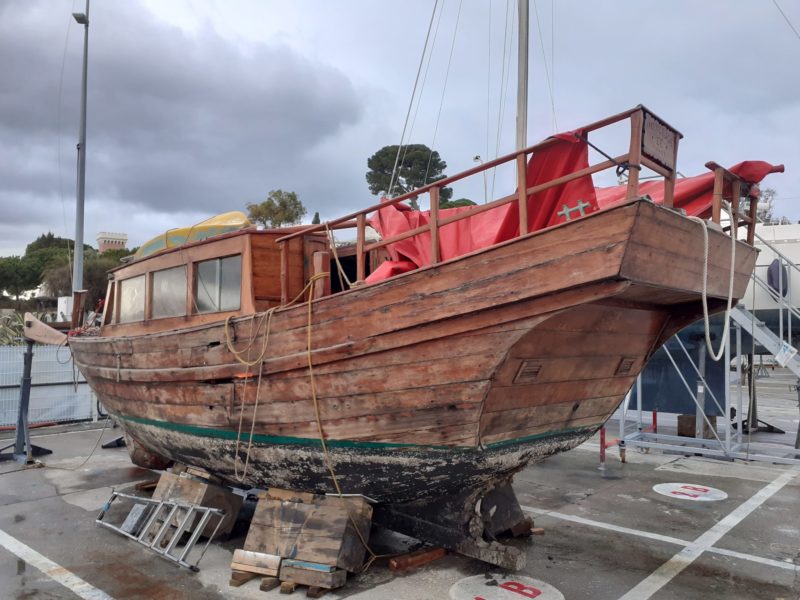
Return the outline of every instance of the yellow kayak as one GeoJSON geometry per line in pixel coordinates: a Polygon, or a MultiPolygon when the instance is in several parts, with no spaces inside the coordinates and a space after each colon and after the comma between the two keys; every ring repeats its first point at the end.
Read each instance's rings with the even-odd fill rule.
{"type": "Polygon", "coordinates": [[[170,229],[146,242],[138,249],[134,256],[134,261],[184,244],[206,239],[214,236],[248,227],[252,224],[244,213],[237,211],[231,211],[210,218],[189,227],[170,229]]]}

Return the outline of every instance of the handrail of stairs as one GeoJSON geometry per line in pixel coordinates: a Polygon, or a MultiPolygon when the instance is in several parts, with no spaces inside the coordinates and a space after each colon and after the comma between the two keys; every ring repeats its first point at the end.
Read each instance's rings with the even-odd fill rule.
{"type": "Polygon", "coordinates": [[[792,270],[800,272],[800,267],[784,254],[772,243],[756,231],[754,236],[760,243],[771,251],[779,262],[779,289],[783,289],[783,272],[786,267],[787,280],[786,284],[788,295],[784,296],[775,290],[761,277],[757,275],[757,267],[768,268],[768,265],[757,265],[752,276],[754,283],[764,289],[778,306],[779,322],[778,338],[784,340],[784,310],[787,310],[787,317],[786,338],[789,344],[793,345],[793,318],[800,320],[800,310],[794,306],[792,295],[792,270]]]}

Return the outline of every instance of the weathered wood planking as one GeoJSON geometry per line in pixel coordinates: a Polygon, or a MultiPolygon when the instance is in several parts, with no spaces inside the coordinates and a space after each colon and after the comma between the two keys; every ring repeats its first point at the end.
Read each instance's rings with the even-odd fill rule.
{"type": "MultiPolygon", "coordinates": [[[[468,454],[456,461],[475,478],[516,470],[529,459],[574,446],[609,417],[665,333],[692,321],[698,313],[703,267],[694,253],[702,242],[700,227],[673,213],[644,202],[634,202],[385,281],[315,300],[312,315],[312,357],[321,422],[326,438],[335,441],[473,450],[497,461],[477,468],[468,454]],[[483,449],[511,443],[520,446],[504,458],[483,449]],[[679,260],[692,264],[678,271],[679,260]]],[[[144,425],[137,432],[143,441],[175,459],[188,452],[188,458],[230,477],[233,442],[226,441],[213,459],[191,444],[208,444],[214,429],[226,440],[243,424],[243,449],[254,418],[256,435],[278,440],[316,440],[318,431],[308,368],[308,310],[305,303],[275,311],[258,389],[256,371],[238,363],[226,345],[225,314],[201,315],[217,321],[157,333],[157,326],[174,327],[167,319],[150,322],[137,333],[135,324],[125,325],[125,337],[77,338],[71,343],[76,360],[109,409],[116,414],[189,427],[186,432],[167,433],[144,425]],[[209,428],[194,443],[190,427],[209,428]]],[[[300,291],[313,270],[313,252],[326,248],[324,240],[292,239],[284,261],[272,232],[242,232],[237,243],[245,247],[242,306],[272,306],[279,293],[282,267],[292,294],[300,291]]],[[[414,461],[387,467],[379,449],[354,461],[335,447],[337,466],[351,486],[361,467],[377,482],[415,473],[414,461]]],[[[709,283],[711,312],[721,309],[720,293],[727,292],[729,237],[709,231],[709,283]]],[[[264,339],[263,321],[238,311],[231,332],[236,349],[252,344],[251,359],[261,351],[264,339]]],[[[253,483],[269,485],[273,480],[296,485],[301,474],[259,463],[253,483]]],[[[750,247],[738,247],[735,295],[740,295],[755,254],[750,247]]],[[[260,440],[256,449],[262,460],[286,462],[292,455],[288,449],[270,451],[271,442],[260,440]]],[[[307,465],[318,487],[328,477],[317,448],[310,450],[315,466],[307,465]]],[[[390,494],[410,494],[405,484],[390,494]]],[[[436,453],[413,459],[431,461],[436,453]]]]}

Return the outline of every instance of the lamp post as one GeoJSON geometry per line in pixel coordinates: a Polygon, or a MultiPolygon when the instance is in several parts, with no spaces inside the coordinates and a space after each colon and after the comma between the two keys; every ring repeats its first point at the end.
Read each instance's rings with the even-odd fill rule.
{"type": "Polygon", "coordinates": [[[78,169],[76,207],[76,217],[74,251],[73,279],[73,292],[83,289],[84,227],[85,170],[86,156],[86,122],[87,90],[88,45],[89,17],[89,0],[86,0],[85,13],[73,13],[73,17],[77,23],[84,26],[84,40],[81,106],[78,151],[78,169]]]}

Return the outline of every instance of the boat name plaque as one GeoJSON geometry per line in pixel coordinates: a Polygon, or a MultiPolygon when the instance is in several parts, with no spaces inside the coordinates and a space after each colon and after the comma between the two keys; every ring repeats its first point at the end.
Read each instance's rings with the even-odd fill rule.
{"type": "Polygon", "coordinates": [[[665,123],[661,121],[652,114],[645,112],[644,123],[644,127],[642,139],[642,153],[648,158],[671,171],[675,171],[675,154],[677,134],[665,123]]]}

